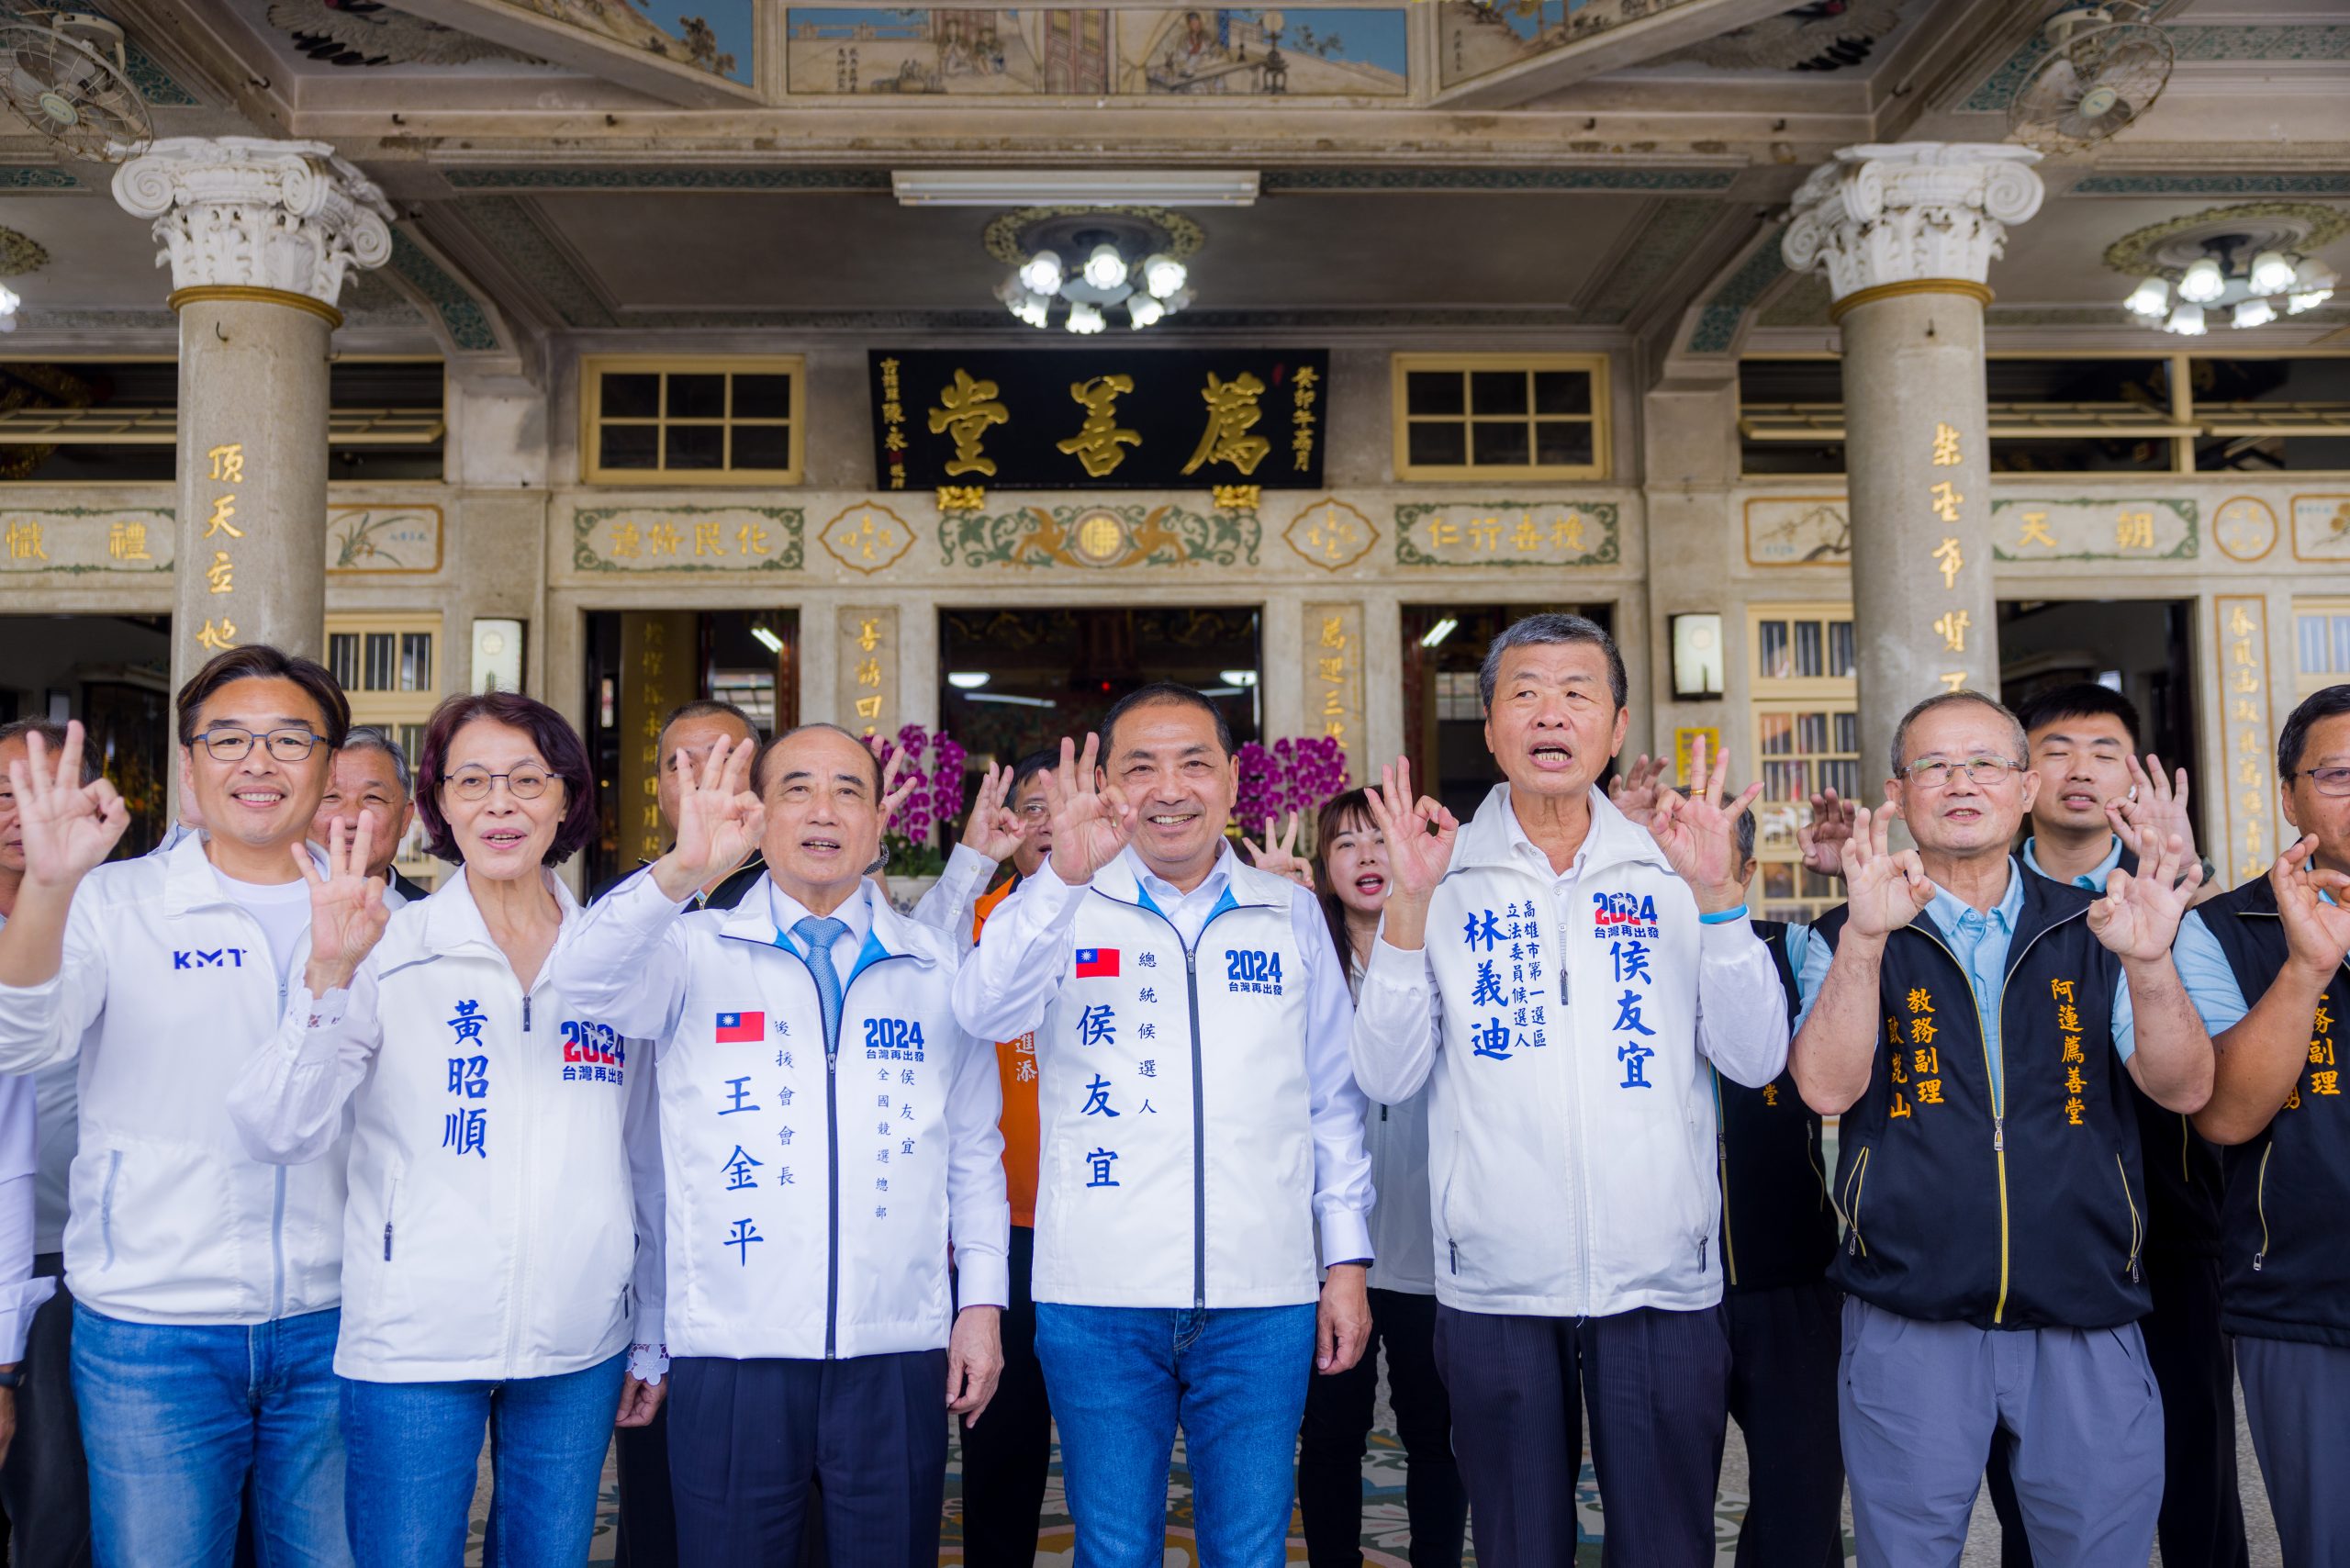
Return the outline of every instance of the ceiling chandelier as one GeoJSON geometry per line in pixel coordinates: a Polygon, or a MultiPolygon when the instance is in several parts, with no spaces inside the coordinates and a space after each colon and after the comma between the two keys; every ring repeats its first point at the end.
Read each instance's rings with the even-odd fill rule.
{"type": "Polygon", "coordinates": [[[1026,207],[991,221],[985,236],[990,254],[1012,266],[994,294],[1014,318],[1040,330],[1058,321],[1066,330],[1080,335],[1097,334],[1121,319],[1131,330],[1150,327],[1192,304],[1189,261],[1203,238],[1196,223],[1164,209],[1136,207],[1026,207]]]}
{"type": "Polygon", "coordinates": [[[2222,323],[2245,330],[2308,311],[2328,301],[2340,281],[2335,269],[2311,253],[2350,226],[2338,213],[2290,204],[2260,204],[2232,209],[2218,209],[2134,232],[2107,251],[2106,264],[2143,278],[2122,302],[2126,310],[2143,323],[2179,335],[2198,336],[2222,323]]]}

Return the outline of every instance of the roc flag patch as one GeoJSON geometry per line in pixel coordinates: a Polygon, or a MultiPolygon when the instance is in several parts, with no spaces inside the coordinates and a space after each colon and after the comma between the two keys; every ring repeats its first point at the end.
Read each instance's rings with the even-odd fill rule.
{"type": "Polygon", "coordinates": [[[1075,956],[1075,978],[1114,978],[1120,975],[1120,949],[1088,947],[1076,949],[1075,956]]]}
{"type": "Polygon", "coordinates": [[[744,1013],[721,1013],[716,1014],[715,1028],[715,1043],[756,1043],[765,1039],[765,1018],[763,1011],[744,1013]]]}

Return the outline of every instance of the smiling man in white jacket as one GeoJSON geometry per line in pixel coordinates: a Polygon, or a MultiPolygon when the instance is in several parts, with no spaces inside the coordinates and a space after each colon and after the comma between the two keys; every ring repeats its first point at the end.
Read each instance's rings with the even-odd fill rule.
{"type": "Polygon", "coordinates": [[[960,955],[954,937],[900,917],[867,881],[881,831],[879,763],[859,740],[835,726],[813,723],[776,737],[753,762],[751,743],[713,754],[678,800],[674,847],[595,905],[549,966],[553,985],[625,1036],[655,1039],[666,1184],[671,1468],[680,1561],[692,1568],[797,1564],[811,1481],[820,1477],[826,1533],[835,1568],[931,1568],[937,1561],[949,1413],[980,1418],[1000,1372],[1008,1226],[994,1052],[957,1025],[949,998],[960,955]],[[733,908],[682,912],[705,884],[743,860],[757,844],[768,875],[733,908]],[[958,1273],[959,1305],[949,1292],[949,1248],[958,1273]]]}
{"type": "Polygon", "coordinates": [[[1714,1492],[1727,1422],[1729,1358],[1721,1303],[1715,1111],[1699,1057],[1739,1083],[1764,1085],[1785,1066],[1789,1035],[1770,957],[1748,924],[1733,828],[1759,788],[1724,806],[1721,766],[1690,799],[1665,792],[1649,829],[1633,826],[1594,785],[1628,731],[1625,666],[1606,632],[1581,616],[1539,613],[1497,637],[1480,673],[1487,745],[1505,778],[1465,827],[1432,799],[1412,800],[1407,765],[1386,769],[1371,800],[1395,880],[1360,993],[1350,1054],[1364,1092],[1383,1103],[1402,1101],[1428,1082],[1438,1361],[1454,1410],[1454,1447],[1469,1491],[1479,1557],[1508,1568],[1572,1560],[1581,1404],[1588,1404],[1611,1568],[1681,1568],[1712,1560],[1714,1492]]]}
{"type": "Polygon", "coordinates": [[[338,1328],[345,1172],[341,1148],[307,1167],[269,1166],[249,1156],[229,1116],[226,1092],[255,1048],[275,1033],[290,975],[308,957],[309,897],[291,854],[306,836],[348,723],[347,700],[323,666],[260,644],[223,652],[191,678],[176,697],[182,792],[197,801],[206,828],[162,854],[103,865],[129,823],[125,806],[106,782],[79,785],[79,726],[58,758],[41,753],[14,770],[27,867],[13,917],[0,932],[0,1071],[25,1072],[79,1057],[80,1132],[64,1244],[66,1282],[76,1301],[72,1357],[89,1474],[94,1551],[101,1568],[228,1564],[249,1488],[263,1559],[273,1563],[346,1565],[342,1448],[331,1359],[338,1328]]]}

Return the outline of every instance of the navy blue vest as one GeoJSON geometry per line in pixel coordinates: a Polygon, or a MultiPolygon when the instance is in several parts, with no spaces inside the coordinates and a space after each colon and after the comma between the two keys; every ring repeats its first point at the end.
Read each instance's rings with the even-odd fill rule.
{"type": "MultiPolygon", "coordinates": [[[[1721,1244],[1727,1290],[1732,1293],[1754,1292],[1808,1283],[1821,1280],[1837,1249],[1837,1220],[1827,1196],[1821,1145],[1821,1118],[1804,1103],[1790,1070],[1762,1089],[1751,1089],[1714,1073],[1720,1145],[1718,1156],[1724,1200],[1721,1244]]],[[[1771,952],[1785,998],[1791,1025],[1800,1004],[1797,980],[1788,958],[1785,923],[1756,920],[1752,926],[1771,952]]]]}
{"type": "MultiPolygon", "coordinates": [[[[2023,872],[2022,903],[1999,996],[2004,1093],[1993,1097],[1986,1037],[1970,985],[1944,935],[1924,913],[1889,938],[1880,969],[1881,1027],[1868,1089],[1841,1122],[1834,1194],[1849,1228],[1830,1276],[1850,1294],[1908,1317],[2003,1328],[2113,1327],[2137,1319],[2151,1308],[2141,1260],[2145,1216],[2136,1122],[2121,1082],[2128,1071],[2110,1045],[2111,1006],[2121,966],[2086,927],[2090,893],[2023,872]]],[[[1815,925],[1815,937],[1836,946],[1850,911],[1841,905],[1815,925]]]]}
{"type": "MultiPolygon", "coordinates": [[[[2337,966],[2310,1023],[2310,1058],[2287,1102],[2261,1136],[2223,1151],[2227,1175],[2221,1251],[2223,1325],[2231,1333],[2350,1347],[2350,1245],[2345,1245],[2343,1218],[2350,1213],[2350,1109],[2335,1063],[2337,1042],[2350,1048],[2350,968],[2337,966]]],[[[2263,876],[2199,906],[2196,912],[2220,944],[2248,1004],[2257,1004],[2287,959],[2288,946],[2270,882],[2263,876]]]]}

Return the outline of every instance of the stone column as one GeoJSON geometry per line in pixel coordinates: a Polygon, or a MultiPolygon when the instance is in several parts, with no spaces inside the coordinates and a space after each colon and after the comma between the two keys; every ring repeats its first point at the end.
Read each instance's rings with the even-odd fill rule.
{"type": "Polygon", "coordinates": [[[150,218],[174,285],[167,301],[180,317],[175,581],[173,666],[174,686],[222,647],[261,643],[322,658],[330,336],[342,319],[335,303],[347,271],[380,265],[390,254],[389,209],[377,187],[325,143],[228,137],[163,139],[117,170],[112,191],[131,215],[150,218]]]}
{"type": "Polygon", "coordinates": [[[1851,514],[1862,778],[1873,801],[1899,716],[1919,699],[1965,687],[1997,695],[1999,684],[1993,569],[1983,330],[1988,263],[2003,252],[2006,228],[2031,218],[2043,197],[2034,152],[2012,145],[1919,143],[1848,147],[1811,174],[1796,196],[1783,250],[1791,269],[1827,274],[1842,337],[1846,469],[1851,514]]]}

